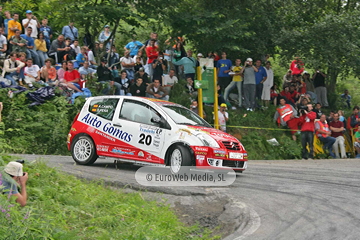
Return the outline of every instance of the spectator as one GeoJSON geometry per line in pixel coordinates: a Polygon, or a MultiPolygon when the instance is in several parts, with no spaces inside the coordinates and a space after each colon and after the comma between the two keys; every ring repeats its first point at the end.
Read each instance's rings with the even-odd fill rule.
{"type": "Polygon", "coordinates": [[[124,95],[131,96],[130,89],[130,81],[127,77],[127,74],[125,70],[122,70],[121,73],[121,77],[117,81],[121,86],[120,91],[120,95],[124,95]]]}
{"type": "Polygon", "coordinates": [[[72,61],[67,61],[67,70],[64,75],[64,80],[61,85],[64,86],[65,86],[77,92],[82,92],[82,91],[79,84],[80,80],[80,74],[75,68],[74,70],[74,65],[72,61]]]}
{"type": "Polygon", "coordinates": [[[185,86],[186,91],[190,96],[191,99],[196,99],[198,95],[197,89],[194,88],[194,82],[191,77],[189,77],[185,80],[187,80],[187,84],[185,86]]]}
{"type": "Polygon", "coordinates": [[[169,70],[174,68],[173,63],[172,65],[172,61],[174,53],[173,47],[172,47],[170,42],[171,38],[172,37],[168,38],[165,42],[165,45],[164,58],[167,62],[168,64],[167,69],[169,69],[169,70]]]}
{"type": "MultiPolygon", "coordinates": [[[[182,43],[177,41],[176,46],[173,51],[173,54],[172,63],[176,62],[180,60],[185,57],[186,57],[186,53],[182,43]]],[[[182,75],[182,70],[180,65],[175,65],[175,71],[178,78],[180,78],[180,75],[182,75]]]]}
{"type": "Polygon", "coordinates": [[[0,57],[3,57],[3,59],[6,55],[7,50],[8,50],[7,40],[5,36],[4,35],[3,36],[4,32],[2,27],[0,27],[0,57]]]}
{"type": "Polygon", "coordinates": [[[271,87],[270,91],[270,95],[272,103],[273,101],[274,106],[276,106],[278,101],[278,97],[279,95],[277,89],[277,85],[275,84],[271,87]]]}
{"type": "Polygon", "coordinates": [[[23,167],[21,163],[15,162],[10,162],[5,166],[4,170],[4,174],[8,174],[11,178],[10,180],[4,176],[0,176],[0,182],[2,186],[0,186],[0,189],[2,193],[3,194],[15,197],[16,199],[15,201],[21,205],[23,207],[25,206],[27,202],[27,198],[26,183],[28,179],[28,174],[27,172],[23,172],[23,167]],[[18,190],[17,185],[20,185],[20,193],[18,190]]]}
{"type": "Polygon", "coordinates": [[[351,107],[351,96],[349,95],[349,91],[346,89],[342,95],[341,93],[341,98],[343,101],[343,105],[348,108],[350,109],[351,107]]]}
{"type": "MultiPolygon", "coordinates": [[[[77,55],[74,49],[72,48],[71,47],[72,40],[70,38],[66,38],[65,41],[65,46],[68,50],[65,51],[64,60],[68,60],[66,61],[72,60],[76,60],[77,55]]],[[[79,66],[78,62],[74,62],[77,64],[73,66],[76,68],[80,67],[79,66]]],[[[85,54],[86,56],[86,52],[85,50],[85,54]]],[[[86,46],[85,49],[87,49],[86,46]]]]}
{"type": "Polygon", "coordinates": [[[292,103],[293,103],[297,102],[300,96],[300,93],[296,91],[296,89],[295,85],[291,85],[289,89],[289,94],[290,92],[291,99],[290,99],[292,103]]]}
{"type": "Polygon", "coordinates": [[[251,58],[247,58],[245,65],[241,72],[243,75],[244,80],[243,84],[244,100],[245,106],[247,109],[247,111],[253,111],[255,107],[256,82],[255,73],[259,70],[252,64],[253,60],[251,58]]]}
{"type": "Polygon", "coordinates": [[[310,78],[310,74],[306,71],[304,71],[303,74],[302,79],[303,77],[303,82],[305,83],[306,87],[306,94],[309,94],[311,98],[312,102],[317,102],[317,97],[315,93],[315,90],[313,82],[310,78]]]}
{"type": "Polygon", "coordinates": [[[148,75],[145,71],[144,68],[140,68],[138,72],[135,75],[135,79],[142,78],[143,82],[145,85],[149,85],[150,84],[150,80],[148,75]]]}
{"type": "Polygon", "coordinates": [[[97,64],[94,53],[91,49],[87,49],[88,51],[87,53],[89,65],[91,65],[88,67],[95,69],[97,68],[97,64]]]}
{"type": "MultiPolygon", "coordinates": [[[[358,127],[360,124],[359,125],[360,120],[360,116],[359,112],[360,108],[357,106],[356,105],[353,109],[353,113],[350,118],[350,124],[354,131],[355,132],[357,131],[358,127]]],[[[360,155],[360,152],[359,153],[360,155]]]]}
{"type": "Polygon", "coordinates": [[[13,15],[13,19],[9,21],[8,22],[8,32],[7,39],[10,40],[15,34],[16,30],[20,30],[20,34],[22,32],[22,28],[21,23],[17,20],[19,20],[19,15],[18,13],[14,13],[13,15]]]}
{"type": "Polygon", "coordinates": [[[218,121],[219,127],[221,131],[226,132],[226,122],[228,121],[229,117],[228,111],[227,113],[226,111],[226,107],[227,107],[226,103],[222,103],[221,105],[220,103],[220,108],[217,113],[218,115],[218,121]]]}
{"type": "Polygon", "coordinates": [[[301,116],[299,120],[299,124],[301,127],[301,134],[302,154],[302,158],[305,160],[314,158],[313,146],[313,142],[315,126],[314,121],[316,118],[316,113],[312,111],[313,107],[310,103],[307,106],[307,110],[304,110],[301,114],[301,116]],[[310,153],[307,149],[307,145],[309,147],[310,151],[310,153]]]}
{"type": "Polygon", "coordinates": [[[33,83],[35,82],[39,82],[40,80],[40,69],[38,65],[34,64],[33,65],[33,61],[30,57],[26,62],[26,66],[24,70],[24,74],[25,76],[24,80],[27,85],[31,88],[33,88],[33,83]]]}
{"type": "Polygon", "coordinates": [[[28,26],[30,27],[27,27],[26,34],[22,34],[21,37],[27,41],[26,51],[27,55],[28,58],[32,58],[35,64],[39,66],[40,64],[39,56],[34,48],[35,47],[34,40],[31,36],[32,36],[32,27],[28,26]]]}
{"type": "Polygon", "coordinates": [[[136,73],[138,72],[140,68],[143,68],[143,66],[141,62],[141,57],[135,56],[135,60],[134,71],[136,73]]]}
{"type": "Polygon", "coordinates": [[[309,99],[308,95],[305,94],[304,96],[303,94],[301,95],[300,96],[297,102],[296,101],[296,106],[298,110],[299,110],[307,106],[307,104],[311,103],[310,99],[309,99]]]}
{"type": "Polygon", "coordinates": [[[283,86],[283,91],[281,91],[279,95],[283,97],[286,101],[286,103],[290,104],[294,106],[294,103],[291,97],[291,94],[289,90],[289,87],[285,86],[284,88],[283,86]]]}
{"type": "Polygon", "coordinates": [[[143,57],[143,53],[140,49],[137,54],[137,56],[136,54],[133,58],[135,63],[137,62],[137,58],[140,58],[140,61],[141,65],[144,65],[143,57]]]}
{"type": "Polygon", "coordinates": [[[173,69],[172,68],[169,72],[169,74],[164,76],[163,80],[163,84],[162,84],[168,91],[169,93],[170,91],[175,84],[178,83],[178,79],[175,75],[175,70],[173,69]]]}
{"type": "Polygon", "coordinates": [[[256,104],[258,108],[262,107],[261,104],[262,95],[263,89],[263,84],[267,79],[267,73],[265,69],[261,64],[262,64],[262,62],[261,60],[257,60],[256,63],[256,67],[258,70],[259,71],[255,72],[256,86],[256,96],[257,102],[256,104]]]}
{"type": "Polygon", "coordinates": [[[312,79],[314,84],[315,89],[315,93],[317,97],[318,102],[321,103],[322,106],[326,107],[330,106],[328,104],[327,95],[327,91],[326,87],[325,82],[326,75],[322,72],[321,73],[320,68],[319,68],[314,71],[316,71],[313,75],[312,79]]]}
{"type": "Polygon", "coordinates": [[[140,78],[137,78],[135,84],[133,84],[130,88],[130,92],[132,96],[136,96],[145,97],[146,95],[146,84],[144,84],[142,78],[138,77],[140,78]]]}
{"type": "Polygon", "coordinates": [[[316,119],[320,119],[321,115],[323,115],[323,113],[321,107],[322,107],[321,103],[316,103],[315,106],[314,112],[315,112],[317,116],[316,115],[316,119]]]}
{"type": "Polygon", "coordinates": [[[130,52],[130,57],[134,58],[134,56],[137,56],[138,52],[143,46],[144,45],[140,42],[136,40],[136,35],[133,35],[133,37],[132,41],[127,44],[124,48],[125,50],[129,50],[130,52]]]}
{"type": "Polygon", "coordinates": [[[167,65],[167,61],[165,59],[164,61],[164,56],[162,52],[159,52],[158,58],[153,61],[152,65],[153,71],[153,75],[152,79],[160,79],[162,83],[163,81],[163,75],[166,70],[167,65]]]}
{"type": "Polygon", "coordinates": [[[6,18],[4,20],[4,31],[6,36],[8,36],[8,30],[9,32],[8,27],[8,22],[11,20],[13,20],[13,18],[11,18],[11,13],[9,11],[5,11],[4,13],[6,18]]]}
{"type": "Polygon", "coordinates": [[[273,71],[271,67],[271,62],[269,61],[267,61],[265,65],[265,69],[267,77],[265,82],[263,84],[263,90],[261,98],[264,102],[265,107],[267,108],[269,107],[269,103],[271,99],[270,92],[272,87],[274,83],[274,75],[273,71]]]}
{"type": "Polygon", "coordinates": [[[160,86],[160,80],[158,79],[154,79],[153,83],[149,84],[147,87],[146,92],[146,96],[150,98],[152,98],[164,100],[168,101],[169,100],[169,96],[167,91],[166,90],[163,86],[160,86]]]}
{"type": "Polygon", "coordinates": [[[339,121],[343,122],[344,124],[344,128],[346,128],[346,120],[344,116],[344,111],[340,110],[338,111],[339,117],[339,121]]]}
{"type": "Polygon", "coordinates": [[[49,57],[52,57],[55,61],[55,63],[62,62],[66,53],[66,52],[70,50],[70,47],[66,47],[64,39],[64,35],[59,35],[57,39],[53,41],[50,48],[48,53],[49,57]]]}
{"type": "Polygon", "coordinates": [[[195,73],[196,61],[192,56],[192,52],[193,51],[189,50],[187,52],[187,57],[183,57],[183,58],[175,62],[173,58],[173,64],[178,66],[179,65],[183,65],[184,69],[185,77],[186,79],[190,77],[193,81],[195,78],[195,73]]]}
{"type": "Polygon", "coordinates": [[[40,28],[40,24],[35,15],[34,16],[31,10],[27,10],[26,13],[26,18],[22,20],[22,24],[24,28],[26,33],[28,33],[28,30],[30,26],[32,30],[32,32],[30,33],[30,37],[34,39],[38,37],[38,28],[40,28]]]}
{"type": "Polygon", "coordinates": [[[302,60],[298,57],[295,57],[295,60],[292,61],[290,65],[290,70],[292,71],[292,75],[301,75],[303,73],[304,69],[304,64],[302,60]]]}
{"type": "Polygon", "coordinates": [[[52,59],[49,59],[49,58],[45,60],[45,65],[41,68],[40,73],[42,79],[45,80],[45,83],[53,85],[56,85],[57,83],[57,79],[56,81],[57,75],[55,67],[52,66],[52,59]]]}
{"type": "MultiPolygon", "coordinates": [[[[198,106],[198,102],[197,100],[193,100],[191,105],[190,106],[190,110],[196,113],[196,114],[200,115],[198,106]]],[[[206,118],[206,114],[204,110],[203,111],[203,116],[204,120],[206,118]]]]}
{"type": "Polygon", "coordinates": [[[78,39],[75,39],[71,45],[70,46],[74,51],[76,55],[76,56],[81,53],[81,46],[80,48],[78,39]]]}
{"type": "Polygon", "coordinates": [[[114,79],[110,68],[106,66],[107,60],[103,58],[101,61],[101,63],[96,70],[98,77],[98,82],[99,82],[104,85],[106,85],[103,90],[101,94],[105,95],[109,94],[111,87],[114,86],[115,88],[115,95],[120,95],[121,86],[118,82],[114,82],[114,79]]]}
{"type": "Polygon", "coordinates": [[[357,153],[356,158],[360,158],[360,126],[358,126],[357,131],[355,134],[355,140],[354,145],[357,153]]]}
{"type": "Polygon", "coordinates": [[[341,158],[346,158],[345,142],[345,138],[343,136],[343,132],[345,131],[344,124],[343,122],[339,121],[339,115],[338,113],[334,113],[334,117],[333,115],[334,120],[330,122],[329,126],[331,131],[331,137],[335,138],[336,140],[333,146],[335,154],[337,158],[340,158],[339,152],[339,148],[340,148],[341,156],[341,158]]]}
{"type": "Polygon", "coordinates": [[[87,54],[86,55],[87,49],[87,48],[83,46],[82,48],[81,46],[81,51],[78,55],[77,53],[76,59],[76,63],[77,61],[78,66],[83,66],[84,62],[87,61],[88,61],[87,54]]]}
{"type": "Polygon", "coordinates": [[[73,40],[74,42],[74,40],[79,38],[78,34],[78,30],[75,26],[74,28],[74,22],[72,21],[70,21],[69,25],[63,27],[62,31],[62,35],[66,38],[70,38],[72,42],[73,40]]]}
{"type": "Polygon", "coordinates": [[[27,43],[26,39],[22,38],[20,33],[22,32],[19,30],[15,30],[15,35],[10,39],[10,43],[12,46],[12,50],[15,52],[26,52],[27,50],[27,43]]]}
{"type": "MultiPolygon", "coordinates": [[[[110,27],[109,25],[106,25],[105,24],[104,29],[100,34],[98,39],[100,43],[105,43],[109,38],[111,36],[110,27]]],[[[111,40],[107,42],[106,46],[106,50],[109,50],[111,45],[112,45],[113,41],[111,41],[111,40]]]]}
{"type": "Polygon", "coordinates": [[[331,137],[331,132],[329,128],[329,126],[326,121],[326,115],[324,114],[322,114],[319,121],[316,122],[315,125],[316,134],[320,140],[320,141],[324,143],[323,150],[328,149],[329,153],[329,154],[332,158],[336,158],[336,156],[332,151],[332,147],[336,140],[334,137],[331,137]]]}
{"type": "Polygon", "coordinates": [[[121,69],[126,71],[127,75],[127,77],[132,83],[134,80],[134,70],[135,62],[134,62],[132,57],[130,57],[130,51],[125,49],[124,56],[120,58],[121,65],[121,69]]]}
{"type": "Polygon", "coordinates": [[[108,51],[104,56],[105,60],[106,58],[108,62],[108,66],[110,66],[114,71],[114,69],[118,69],[120,68],[119,63],[120,65],[120,59],[119,55],[116,51],[116,47],[114,45],[111,47],[110,56],[108,51]]]}
{"type": "Polygon", "coordinates": [[[48,27],[48,20],[49,19],[45,18],[42,20],[42,24],[40,25],[39,32],[43,32],[45,38],[46,44],[47,49],[50,49],[51,41],[53,34],[52,29],[49,25],[48,27]]]}
{"type": "Polygon", "coordinates": [[[36,52],[38,54],[39,58],[39,63],[40,61],[39,67],[41,67],[45,64],[45,60],[48,59],[47,52],[48,51],[46,41],[44,37],[44,33],[43,32],[39,32],[38,37],[34,42],[36,49],[37,49],[36,52]]]}
{"type": "MultiPolygon", "coordinates": [[[[236,87],[237,87],[238,93],[238,107],[242,107],[242,80],[241,71],[242,67],[240,66],[241,62],[241,60],[240,59],[236,59],[235,62],[235,66],[232,66],[229,75],[232,76],[232,80],[229,85],[225,88],[224,97],[225,101],[228,102],[229,93],[236,87]]],[[[233,110],[237,108],[233,106],[232,107],[233,110]]],[[[221,60],[217,63],[219,64],[219,63],[221,60]]]]}
{"type": "MultiPolygon", "coordinates": [[[[221,58],[217,63],[216,67],[217,73],[217,81],[221,88],[222,93],[225,91],[226,87],[230,84],[231,80],[231,76],[228,74],[231,72],[232,64],[231,60],[227,59],[227,55],[226,52],[222,52],[221,57],[221,58]]],[[[228,96],[225,96],[225,100],[227,100],[226,97],[228,96]]]]}
{"type": "Polygon", "coordinates": [[[299,126],[299,119],[295,117],[297,117],[297,113],[293,106],[289,105],[291,104],[286,104],[286,100],[284,98],[280,98],[279,103],[280,101],[280,105],[277,109],[274,115],[274,121],[277,121],[278,124],[283,126],[287,126],[292,130],[291,132],[292,138],[295,142],[296,140],[296,135],[295,135],[299,129],[298,124],[299,126]]]}
{"type": "Polygon", "coordinates": [[[64,60],[62,63],[61,68],[58,69],[57,72],[59,82],[63,82],[65,81],[64,77],[65,73],[67,70],[67,61],[64,60]]]}
{"type": "Polygon", "coordinates": [[[97,71],[95,69],[91,68],[90,67],[89,62],[87,61],[85,61],[83,65],[79,68],[79,72],[83,80],[84,79],[88,79],[88,77],[90,77],[94,75],[97,71]]]}
{"type": "Polygon", "coordinates": [[[24,63],[18,60],[16,60],[17,56],[16,52],[12,52],[11,54],[10,52],[10,58],[5,60],[4,63],[3,71],[2,72],[2,76],[11,81],[11,85],[17,85],[17,84],[13,77],[15,76],[20,77],[20,73],[21,69],[26,65],[24,63]]]}
{"type": "Polygon", "coordinates": [[[147,64],[145,70],[148,74],[150,76],[152,76],[153,69],[152,66],[153,61],[158,58],[158,47],[159,46],[155,45],[156,40],[155,39],[151,39],[148,46],[146,46],[147,61],[147,64]]]}
{"type": "Polygon", "coordinates": [[[283,87],[287,86],[291,86],[290,85],[292,81],[292,72],[293,71],[289,70],[287,72],[283,77],[283,87]]]}

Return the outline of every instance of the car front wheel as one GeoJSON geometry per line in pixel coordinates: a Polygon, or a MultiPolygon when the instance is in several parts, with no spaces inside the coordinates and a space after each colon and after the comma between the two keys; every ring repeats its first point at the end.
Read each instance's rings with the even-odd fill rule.
{"type": "Polygon", "coordinates": [[[90,165],[94,163],[97,159],[98,157],[96,153],[95,145],[93,141],[89,136],[83,136],[76,136],[72,143],[71,150],[72,156],[75,162],[81,165],[90,165]]]}
{"type": "Polygon", "coordinates": [[[182,166],[191,166],[191,156],[190,152],[185,146],[177,145],[172,150],[170,154],[170,169],[173,174],[177,174],[182,172],[181,171],[182,166]]]}

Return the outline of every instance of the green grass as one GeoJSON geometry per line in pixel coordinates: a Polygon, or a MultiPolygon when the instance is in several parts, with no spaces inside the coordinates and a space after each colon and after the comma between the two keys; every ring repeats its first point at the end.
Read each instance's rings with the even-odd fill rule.
{"type": "MultiPolygon", "coordinates": [[[[197,226],[187,227],[182,224],[167,204],[144,200],[141,193],[124,193],[120,190],[107,188],[101,181],[88,182],[80,180],[72,176],[61,173],[40,161],[32,163],[25,163],[24,170],[29,172],[28,191],[28,204],[23,209],[17,204],[9,205],[5,197],[0,197],[0,207],[6,211],[0,213],[0,239],[209,239],[210,230],[204,231],[197,226]]],[[[12,157],[0,157],[1,166],[12,157]]]]}

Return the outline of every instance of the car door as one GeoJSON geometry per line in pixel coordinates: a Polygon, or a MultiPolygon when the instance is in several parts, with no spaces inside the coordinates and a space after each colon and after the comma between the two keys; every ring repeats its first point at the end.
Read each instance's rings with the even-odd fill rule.
{"type": "Polygon", "coordinates": [[[131,144],[131,151],[135,154],[133,155],[137,160],[156,163],[163,163],[163,159],[161,159],[160,154],[163,147],[164,146],[166,127],[160,127],[160,121],[164,122],[164,118],[153,108],[144,102],[131,99],[125,99],[123,101],[118,119],[118,124],[120,125],[130,133],[132,137],[131,144]]]}

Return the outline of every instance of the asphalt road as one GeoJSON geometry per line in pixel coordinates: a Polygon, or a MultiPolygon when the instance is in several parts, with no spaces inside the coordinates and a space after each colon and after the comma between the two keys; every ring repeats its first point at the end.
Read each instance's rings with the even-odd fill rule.
{"type": "MultiPolygon", "coordinates": [[[[150,191],[157,191],[180,196],[204,196],[213,194],[231,199],[234,205],[238,205],[240,209],[247,209],[248,217],[237,232],[227,237],[227,239],[319,239],[360,239],[360,159],[339,160],[318,160],[256,161],[249,161],[248,169],[237,177],[235,183],[227,187],[174,187],[170,188],[164,187],[144,188],[150,191]]],[[[107,160],[99,160],[92,166],[76,166],[71,157],[25,155],[24,159],[33,160],[41,157],[47,161],[50,166],[56,167],[64,171],[87,179],[100,178],[117,186],[128,186],[134,189],[143,189],[136,182],[134,176],[136,170],[140,167],[129,165],[121,165],[115,166],[114,162],[107,160]]]]}

